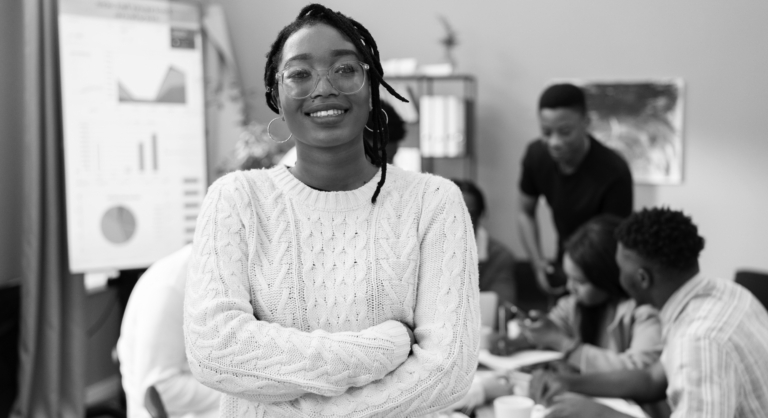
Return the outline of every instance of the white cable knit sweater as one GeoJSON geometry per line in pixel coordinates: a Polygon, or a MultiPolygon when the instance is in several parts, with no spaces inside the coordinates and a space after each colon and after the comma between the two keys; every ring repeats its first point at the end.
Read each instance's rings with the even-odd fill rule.
{"type": "Polygon", "coordinates": [[[187,353],[192,371],[201,382],[226,394],[221,402],[221,417],[319,417],[420,416],[446,408],[462,398],[470,385],[477,363],[480,321],[479,314],[477,260],[472,228],[460,191],[452,182],[436,176],[407,172],[388,165],[387,180],[375,205],[370,202],[381,172],[360,189],[344,192],[316,192],[296,179],[283,165],[271,169],[232,173],[217,181],[208,192],[197,224],[185,298],[185,334],[187,353]],[[409,338],[403,321],[413,328],[417,342],[409,356],[409,338]]]}

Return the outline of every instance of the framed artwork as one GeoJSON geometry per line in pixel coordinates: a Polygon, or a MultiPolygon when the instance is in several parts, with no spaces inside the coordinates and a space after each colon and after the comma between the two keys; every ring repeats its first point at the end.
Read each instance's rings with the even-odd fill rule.
{"type": "Polygon", "coordinates": [[[579,81],[573,82],[582,87],[586,95],[588,109],[591,120],[591,133],[599,140],[624,156],[631,168],[635,183],[657,185],[672,185],[681,184],[683,180],[683,124],[684,84],[682,78],[628,81],[579,81]]]}

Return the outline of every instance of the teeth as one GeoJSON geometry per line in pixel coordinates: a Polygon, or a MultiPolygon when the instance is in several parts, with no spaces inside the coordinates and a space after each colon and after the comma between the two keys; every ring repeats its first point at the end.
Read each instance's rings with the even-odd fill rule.
{"type": "Polygon", "coordinates": [[[311,113],[309,117],[323,117],[336,116],[340,115],[344,113],[344,111],[337,109],[331,109],[333,110],[320,111],[311,113]]]}

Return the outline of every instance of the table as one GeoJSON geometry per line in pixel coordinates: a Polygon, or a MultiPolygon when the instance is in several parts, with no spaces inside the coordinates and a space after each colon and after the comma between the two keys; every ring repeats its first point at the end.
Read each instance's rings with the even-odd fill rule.
{"type": "MultiPolygon", "coordinates": [[[[509,356],[496,356],[485,350],[481,350],[479,354],[479,364],[493,371],[478,370],[478,375],[482,373],[505,374],[514,388],[514,393],[519,395],[528,396],[528,384],[532,375],[518,371],[522,368],[557,360],[562,358],[562,354],[558,352],[537,350],[527,350],[518,352],[509,356]]],[[[646,414],[636,403],[622,399],[612,398],[593,398],[598,402],[631,416],[639,418],[647,418],[646,414]]],[[[487,404],[475,409],[475,418],[495,418],[492,404],[487,404]]],[[[542,407],[538,407],[531,418],[545,418],[546,410],[542,407]]]]}

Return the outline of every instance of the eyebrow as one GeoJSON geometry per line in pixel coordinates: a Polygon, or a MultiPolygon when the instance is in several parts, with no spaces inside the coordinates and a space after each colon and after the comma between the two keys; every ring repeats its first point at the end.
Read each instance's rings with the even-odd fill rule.
{"type": "MultiPolygon", "coordinates": [[[[355,50],[347,49],[335,49],[331,51],[331,57],[335,58],[345,56],[351,55],[355,56],[359,60],[361,60],[360,56],[355,50]]],[[[305,61],[309,60],[314,56],[310,53],[303,53],[294,56],[288,59],[285,64],[287,64],[292,61],[305,61]]]]}

